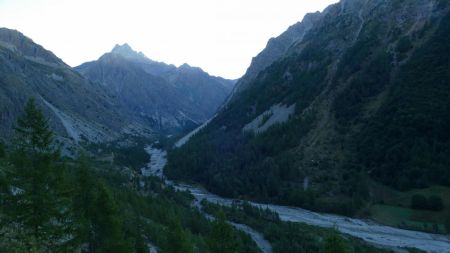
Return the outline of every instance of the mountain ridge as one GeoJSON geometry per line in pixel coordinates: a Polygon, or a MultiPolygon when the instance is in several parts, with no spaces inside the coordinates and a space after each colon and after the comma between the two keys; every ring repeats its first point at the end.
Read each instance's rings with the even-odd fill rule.
{"type": "Polygon", "coordinates": [[[113,87],[112,92],[119,96],[123,105],[130,107],[138,114],[143,114],[146,119],[142,121],[142,117],[137,116],[141,121],[160,128],[177,129],[189,128],[207,120],[223,102],[230,92],[234,82],[218,77],[211,76],[200,68],[184,64],[179,67],[151,60],[141,53],[133,50],[128,44],[115,46],[111,52],[103,55],[96,61],[86,63],[74,68],[79,72],[94,82],[98,82],[107,87],[113,87]],[[120,92],[132,92],[137,89],[145,90],[145,96],[138,94],[121,96],[120,92]],[[170,111],[164,111],[170,103],[174,110],[170,111]],[[131,87],[135,83],[139,83],[139,87],[131,87]],[[146,104],[143,108],[138,104],[146,104]],[[155,88],[157,92],[150,90],[155,88]]]}

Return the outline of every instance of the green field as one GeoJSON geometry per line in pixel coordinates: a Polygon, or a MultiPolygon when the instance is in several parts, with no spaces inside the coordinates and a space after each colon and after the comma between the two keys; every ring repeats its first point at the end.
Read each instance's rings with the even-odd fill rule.
{"type": "Polygon", "coordinates": [[[370,206],[370,217],[374,220],[383,224],[409,229],[419,230],[436,233],[446,233],[444,222],[450,217],[450,187],[436,186],[423,189],[404,192],[399,192],[383,186],[378,186],[374,188],[374,192],[377,198],[377,203],[370,206]],[[441,197],[444,205],[444,209],[440,211],[416,210],[410,208],[411,197],[416,194],[420,194],[426,197],[434,195],[441,197]]]}

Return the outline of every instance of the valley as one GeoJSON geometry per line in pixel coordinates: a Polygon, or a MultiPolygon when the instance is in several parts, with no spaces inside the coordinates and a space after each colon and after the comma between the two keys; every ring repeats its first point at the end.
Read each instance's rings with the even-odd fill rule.
{"type": "MultiPolygon", "coordinates": [[[[40,37],[33,33],[33,39],[15,29],[0,27],[0,252],[15,253],[362,253],[450,253],[450,0],[330,0],[330,5],[321,11],[301,15],[259,48],[240,77],[226,78],[208,73],[199,65],[212,69],[221,66],[223,73],[233,68],[246,41],[256,39],[241,35],[233,38],[230,18],[221,27],[199,17],[221,10],[225,7],[211,2],[210,12],[181,21],[178,16],[155,23],[140,22],[158,13],[134,15],[134,11],[120,14],[121,25],[114,27],[104,19],[104,8],[94,11],[103,32],[113,36],[107,47],[98,36],[75,30],[81,48],[91,56],[70,66],[58,56],[33,40],[44,42],[58,32],[45,25],[40,37]],[[235,49],[211,47],[222,34],[230,44],[241,39],[242,45],[235,49]],[[163,30],[163,47],[156,47],[158,29],[163,30]],[[166,51],[168,63],[159,61],[160,51],[166,51]],[[127,39],[144,50],[146,54],[123,42],[127,39]],[[176,34],[178,39],[169,42],[166,36],[176,34]],[[188,47],[202,47],[194,55],[188,47]],[[136,27],[127,27],[126,22],[135,22],[136,27]],[[226,58],[214,58],[226,51],[226,58]]],[[[271,17],[263,22],[252,24],[252,32],[269,30],[271,17]]],[[[259,16],[255,12],[247,12],[247,22],[259,16]]],[[[181,14],[196,11],[189,3],[181,14]]],[[[228,14],[234,14],[245,4],[241,3],[228,14]]]]}
{"type": "MultiPolygon", "coordinates": [[[[299,208],[269,204],[262,204],[254,202],[247,202],[262,209],[268,209],[277,213],[282,221],[305,223],[311,225],[330,228],[335,227],[341,232],[364,240],[375,245],[390,248],[416,248],[428,252],[440,252],[445,253],[450,252],[450,238],[444,235],[432,234],[400,229],[381,225],[369,220],[363,220],[335,215],[317,213],[299,208]]],[[[213,203],[230,207],[232,203],[241,200],[235,199],[224,198],[209,192],[200,187],[190,185],[166,180],[167,185],[172,185],[179,191],[188,191],[195,197],[196,201],[200,203],[204,200],[213,203]]],[[[151,161],[143,171],[150,173],[145,176],[153,175],[161,178],[166,161],[166,152],[162,150],[149,146],[145,149],[150,155],[151,161]]],[[[253,239],[258,243],[260,236],[252,236],[253,239]]]]}

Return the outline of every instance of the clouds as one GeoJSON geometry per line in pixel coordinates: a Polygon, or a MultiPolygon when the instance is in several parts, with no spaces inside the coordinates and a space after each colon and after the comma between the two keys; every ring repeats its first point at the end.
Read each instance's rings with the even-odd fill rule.
{"type": "Polygon", "coordinates": [[[125,1],[99,0],[0,0],[0,26],[19,30],[60,57],[68,64],[74,66],[86,61],[95,59],[118,43],[128,43],[135,49],[143,52],[152,59],[179,65],[186,62],[191,65],[201,67],[212,74],[232,78],[238,78],[243,74],[250,63],[252,57],[262,50],[270,37],[277,36],[289,26],[302,19],[305,13],[320,10],[337,0],[280,0],[276,1],[264,0],[190,0],[129,0],[125,1]]]}

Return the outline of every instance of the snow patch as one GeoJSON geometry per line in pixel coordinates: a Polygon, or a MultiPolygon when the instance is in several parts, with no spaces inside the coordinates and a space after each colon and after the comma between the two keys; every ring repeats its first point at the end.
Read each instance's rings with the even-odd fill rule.
{"type": "Polygon", "coordinates": [[[283,123],[287,121],[291,115],[295,112],[295,104],[290,106],[286,106],[279,104],[274,105],[268,110],[264,112],[257,117],[252,121],[244,126],[242,130],[245,132],[250,131],[258,134],[263,132],[267,130],[267,129],[275,124],[279,123],[283,123]]]}

